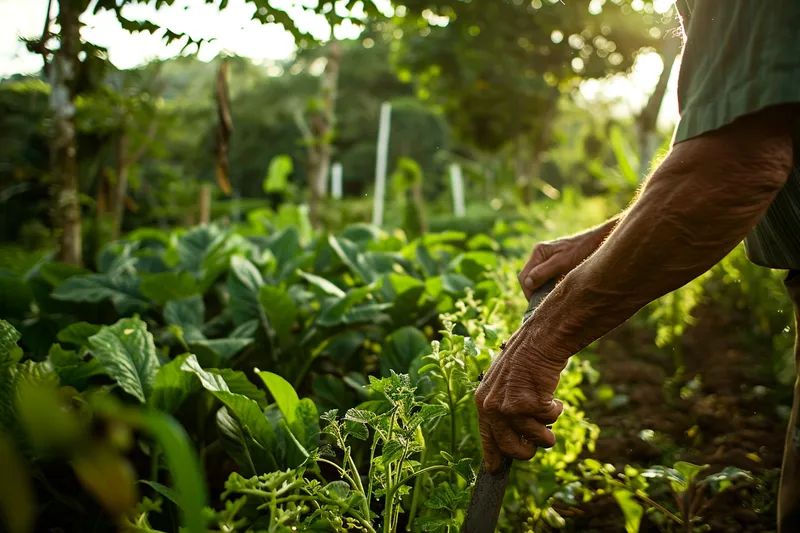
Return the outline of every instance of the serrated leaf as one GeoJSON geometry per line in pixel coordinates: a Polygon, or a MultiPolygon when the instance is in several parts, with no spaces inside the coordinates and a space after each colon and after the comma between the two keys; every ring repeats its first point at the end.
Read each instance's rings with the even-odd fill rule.
{"type": "Polygon", "coordinates": [[[469,498],[469,493],[464,489],[458,487],[447,482],[442,482],[434,488],[427,500],[425,502],[425,506],[432,509],[443,509],[453,512],[466,506],[469,498]]]}
{"type": "Polygon", "coordinates": [[[366,425],[361,423],[350,421],[345,421],[343,425],[344,429],[346,435],[350,435],[360,440],[367,440],[369,436],[369,431],[366,425]]]}
{"type": "Polygon", "coordinates": [[[377,416],[375,413],[369,411],[361,410],[353,408],[348,410],[345,415],[345,420],[349,420],[355,422],[363,424],[370,424],[374,421],[377,416]]]}
{"type": "Polygon", "coordinates": [[[325,485],[325,493],[334,500],[343,501],[347,499],[349,495],[351,490],[349,485],[344,481],[334,481],[325,485]]]}
{"type": "Polygon", "coordinates": [[[9,365],[17,361],[19,359],[11,356],[13,351],[14,353],[18,341],[21,337],[20,333],[7,321],[0,319],[0,371],[5,366],[9,365]]]}
{"type": "Polygon", "coordinates": [[[381,458],[383,465],[387,465],[390,463],[398,461],[402,457],[404,449],[404,445],[398,440],[392,440],[385,443],[382,449],[382,458],[381,458]]]}
{"type": "Polygon", "coordinates": [[[146,324],[138,319],[129,318],[120,320],[112,326],[104,327],[88,341],[93,355],[100,363],[111,378],[118,382],[123,389],[143,403],[147,400],[153,389],[160,364],[157,357],[153,336],[147,330],[146,324]]]}

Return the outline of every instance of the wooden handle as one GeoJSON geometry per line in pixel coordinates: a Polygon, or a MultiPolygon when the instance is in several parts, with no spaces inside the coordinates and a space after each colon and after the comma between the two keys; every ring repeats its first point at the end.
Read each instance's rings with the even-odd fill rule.
{"type": "MultiPolygon", "coordinates": [[[[487,472],[482,461],[474,489],[460,533],[494,533],[496,527],[513,461],[510,457],[504,457],[498,471],[491,473],[487,472]]],[[[528,320],[542,301],[556,287],[557,279],[553,278],[547,281],[534,291],[523,319],[523,324],[528,320]]]]}

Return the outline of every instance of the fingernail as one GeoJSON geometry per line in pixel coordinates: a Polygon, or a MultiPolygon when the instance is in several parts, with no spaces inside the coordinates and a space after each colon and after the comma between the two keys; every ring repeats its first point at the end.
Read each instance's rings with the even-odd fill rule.
{"type": "Polygon", "coordinates": [[[534,288],[534,282],[532,278],[526,278],[524,283],[527,288],[532,289],[534,288]]]}

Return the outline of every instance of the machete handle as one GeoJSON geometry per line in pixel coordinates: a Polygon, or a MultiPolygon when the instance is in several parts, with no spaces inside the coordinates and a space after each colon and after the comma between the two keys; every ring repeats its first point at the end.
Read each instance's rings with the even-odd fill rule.
{"type": "MultiPolygon", "coordinates": [[[[491,473],[486,471],[484,462],[482,461],[473,492],[460,533],[494,533],[499,516],[513,461],[510,457],[503,457],[499,469],[491,473]]],[[[534,291],[523,319],[523,324],[527,321],[542,301],[555,287],[557,283],[557,277],[548,280],[534,291]]]]}
{"type": "Polygon", "coordinates": [[[546,281],[538,288],[534,291],[529,301],[529,305],[524,315],[522,323],[524,324],[529,319],[545,297],[554,289],[559,279],[555,277],[546,281]]]}

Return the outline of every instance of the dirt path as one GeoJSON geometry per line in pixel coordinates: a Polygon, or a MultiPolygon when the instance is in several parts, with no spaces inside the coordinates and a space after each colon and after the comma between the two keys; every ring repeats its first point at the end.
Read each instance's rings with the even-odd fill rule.
{"type": "MultiPolygon", "coordinates": [[[[763,481],[763,486],[727,495],[708,510],[706,521],[714,532],[758,532],[775,531],[775,490],[783,446],[785,419],[778,406],[786,400],[786,388],[779,385],[766,365],[771,346],[745,348],[740,331],[747,326],[747,317],[730,311],[716,312],[712,306],[697,310],[698,322],[686,331],[681,341],[686,372],[675,386],[669,387],[669,380],[676,372],[672,354],[656,348],[650,333],[624,326],[599,343],[596,364],[601,376],[600,384],[609,384],[619,396],[616,409],[598,399],[593,391],[587,390],[587,415],[603,429],[592,458],[620,467],[627,463],[639,466],[666,465],[678,460],[710,465],[715,470],[733,466],[752,471],[763,481]],[[642,435],[641,430],[653,430],[654,434],[642,435]]],[[[573,521],[571,530],[586,533],[624,532],[624,521],[616,503],[609,497],[586,504],[583,516],[573,521]]],[[[649,533],[661,530],[645,518],[640,531],[649,533]]]]}

